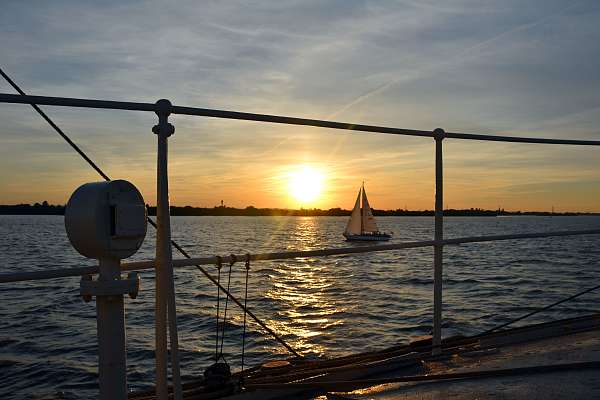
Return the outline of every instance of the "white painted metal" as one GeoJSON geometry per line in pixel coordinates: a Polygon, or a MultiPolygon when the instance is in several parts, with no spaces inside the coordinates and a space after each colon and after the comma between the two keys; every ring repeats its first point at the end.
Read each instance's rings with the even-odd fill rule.
{"type": "Polygon", "coordinates": [[[167,379],[168,374],[167,359],[167,332],[166,319],[167,319],[165,270],[170,262],[169,225],[165,225],[169,222],[169,204],[167,182],[168,184],[167,165],[167,139],[168,135],[160,133],[160,127],[158,135],[157,166],[157,226],[155,252],[156,250],[155,289],[155,340],[156,374],[155,380],[156,390],[156,396],[158,400],[167,400],[168,396],[167,379]]]}
{"type": "MultiPolygon", "coordinates": [[[[299,118],[283,116],[201,108],[194,107],[172,106],[171,111],[175,114],[263,122],[317,127],[388,134],[427,137],[434,137],[431,131],[397,128],[331,121],[299,118]]],[[[126,102],[86,99],[40,96],[20,95],[0,93],[0,103],[9,103],[35,105],[43,105],[121,110],[152,111],[157,112],[156,104],[133,102],[126,102]]],[[[600,146],[600,140],[553,139],[528,137],[517,137],[448,132],[444,135],[448,138],[459,139],[510,142],[570,145],[600,146]]]]}
{"type": "Polygon", "coordinates": [[[65,226],[69,240],[75,249],[85,257],[98,259],[106,257],[121,259],[126,258],[134,254],[142,244],[146,234],[146,210],[143,197],[134,185],[124,180],[114,180],[101,182],[87,183],[76,189],[69,199],[65,212],[65,226]]]}
{"type": "Polygon", "coordinates": [[[85,276],[88,278],[82,277],[80,284],[80,295],[86,299],[91,299],[91,296],[110,296],[128,294],[131,298],[136,298],[139,290],[140,280],[136,273],[132,273],[135,275],[131,275],[126,279],[119,279],[107,281],[108,280],[93,280],[90,275],[85,276]]]}
{"type": "Polygon", "coordinates": [[[91,300],[92,296],[96,296],[98,345],[99,355],[99,377],[100,399],[105,400],[113,399],[122,400],[127,399],[124,305],[123,293],[135,297],[139,288],[139,278],[132,276],[125,280],[121,280],[121,272],[120,259],[133,255],[140,248],[146,233],[146,212],[143,198],[135,186],[124,180],[90,183],[82,185],[72,195],[65,210],[65,226],[70,241],[75,249],[86,257],[99,259],[99,278],[95,281],[88,275],[80,281],[80,292],[86,302],[91,300]]]}
{"type": "MultiPolygon", "coordinates": [[[[141,209],[134,199],[129,206],[119,191],[106,197],[98,196],[104,188],[90,186],[75,196],[74,203],[65,215],[66,228],[73,246],[83,255],[100,259],[99,268],[86,268],[87,273],[101,272],[97,282],[114,282],[105,286],[84,279],[81,287],[97,293],[98,331],[100,355],[100,379],[101,399],[126,399],[125,340],[123,298],[118,292],[129,286],[113,283],[120,280],[120,270],[146,268],[156,264],[156,314],[157,398],[167,400],[166,319],[169,315],[174,389],[175,399],[181,399],[181,391],[173,268],[174,264],[182,266],[214,263],[214,258],[180,260],[173,264],[171,248],[167,164],[167,138],[174,132],[167,120],[169,113],[309,126],[436,138],[436,146],[435,241],[376,246],[353,251],[346,249],[330,249],[302,252],[276,253],[251,256],[253,260],[279,259],[323,255],[343,254],[429,246],[434,246],[434,311],[433,352],[438,353],[441,346],[443,250],[444,244],[478,242],[483,241],[598,233],[596,229],[590,231],[516,235],[502,235],[491,237],[443,240],[443,193],[442,142],[443,138],[512,142],[600,146],[600,141],[532,138],[455,133],[445,133],[440,129],[431,132],[278,116],[186,107],[174,107],[165,99],[154,104],[117,102],[95,100],[0,94],[0,102],[66,106],[147,111],[155,111],[159,117],[158,136],[157,188],[157,207],[158,225],[155,262],[150,266],[146,263],[131,263],[122,269],[119,260],[136,252],[145,234],[145,222],[141,228],[139,214],[141,209]],[[108,219],[104,211],[106,204],[102,203],[103,199],[108,201],[108,219]],[[102,204],[100,209],[88,206],[102,204]]],[[[27,274],[9,274],[0,276],[0,283],[20,280],[39,279],[72,275],[75,270],[80,271],[85,269],[71,269],[27,274]]],[[[114,184],[118,188],[118,181],[89,185],[114,184]]]]}
{"type": "MultiPolygon", "coordinates": [[[[126,363],[125,334],[124,307],[124,302],[122,294],[108,296],[102,295],[96,296],[97,308],[97,323],[99,358],[99,383],[101,400],[127,400],[126,363]]],[[[102,258],[99,265],[100,273],[98,280],[108,284],[120,279],[120,261],[115,258],[102,258]]]]}
{"type": "MultiPolygon", "coordinates": [[[[265,253],[250,254],[250,261],[263,261],[288,259],[304,257],[331,256],[349,254],[400,250],[413,248],[434,247],[434,241],[417,241],[415,242],[407,242],[369,246],[349,247],[301,251],[265,253]]],[[[600,235],[600,229],[546,232],[516,234],[466,237],[447,239],[442,240],[444,245],[453,245],[507,240],[524,239],[585,235],[600,235]]],[[[98,266],[87,267],[69,268],[0,274],[0,284],[4,283],[61,278],[97,274],[98,266]]],[[[172,260],[173,269],[201,265],[213,265],[217,262],[214,256],[208,257],[194,257],[172,260]]],[[[126,262],[121,264],[122,271],[141,271],[155,268],[155,260],[144,260],[146,261],[126,262]]],[[[230,256],[222,256],[223,263],[231,262],[230,256]]],[[[238,254],[235,259],[245,259],[246,254],[238,254]]]]}
{"type": "Polygon", "coordinates": [[[168,123],[171,105],[168,100],[158,100],[157,105],[159,123],[154,130],[158,137],[157,178],[157,225],[156,248],[156,323],[155,327],[156,341],[156,394],[158,399],[167,400],[168,396],[167,385],[167,329],[166,324],[168,315],[169,327],[169,335],[171,343],[171,362],[175,399],[180,400],[182,396],[179,360],[178,335],[176,317],[176,309],[172,260],[169,195],[168,182],[168,138],[174,131],[173,126],[168,123]]]}
{"type": "MultiPolygon", "coordinates": [[[[400,250],[415,248],[432,247],[436,244],[434,240],[430,240],[366,246],[359,246],[300,251],[249,254],[250,261],[260,261],[279,260],[308,257],[326,256],[400,250]]],[[[584,235],[600,235],[600,229],[593,229],[589,230],[544,232],[516,234],[496,235],[467,237],[446,239],[442,241],[442,245],[457,245],[461,244],[520,239],[529,239],[584,235]]],[[[215,256],[209,257],[196,257],[181,259],[176,259],[172,262],[174,268],[189,267],[199,265],[215,265],[217,261],[215,256]]],[[[134,271],[154,268],[154,261],[148,260],[146,261],[127,262],[122,264],[122,271],[134,271]]],[[[228,263],[232,261],[231,256],[221,256],[222,263],[228,263]]],[[[237,260],[244,259],[246,254],[235,255],[237,260]]]]}
{"type": "Polygon", "coordinates": [[[443,262],[443,150],[443,146],[444,132],[441,128],[434,131],[436,148],[435,155],[435,170],[436,174],[435,195],[435,238],[434,253],[434,304],[432,350],[434,355],[441,353],[442,317],[442,290],[443,262]]]}

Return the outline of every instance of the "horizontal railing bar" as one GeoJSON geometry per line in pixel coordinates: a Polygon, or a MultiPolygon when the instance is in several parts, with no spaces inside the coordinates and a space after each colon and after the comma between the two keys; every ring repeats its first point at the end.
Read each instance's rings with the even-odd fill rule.
{"type": "MultiPolygon", "coordinates": [[[[241,120],[321,127],[327,128],[370,132],[414,136],[433,137],[432,131],[427,131],[376,126],[355,124],[340,122],[310,119],[263,114],[259,114],[191,107],[172,106],[170,113],[174,114],[220,118],[241,120]]],[[[155,104],[149,103],[124,102],[100,100],[38,96],[8,94],[0,93],[0,103],[10,103],[93,108],[145,111],[155,112],[157,108],[155,104]]]]}
{"type": "Polygon", "coordinates": [[[85,267],[69,268],[46,270],[22,272],[5,274],[0,275],[0,283],[20,282],[24,281],[41,280],[61,278],[86,275],[91,274],[98,274],[98,266],[91,266],[89,267],[85,267]]]}
{"type": "MultiPolygon", "coordinates": [[[[250,261],[282,260],[286,259],[350,254],[396,250],[412,248],[429,247],[435,245],[435,240],[427,241],[410,242],[382,245],[362,246],[325,249],[302,251],[267,253],[250,255],[250,261]]],[[[535,238],[543,238],[557,236],[567,236],[591,234],[600,234],[600,229],[593,230],[563,231],[536,233],[514,234],[483,236],[446,239],[441,242],[445,245],[456,245],[470,243],[535,238]]],[[[217,256],[199,258],[179,259],[173,260],[173,267],[185,267],[195,265],[207,265],[216,264],[217,260],[217,256]]],[[[154,260],[136,262],[124,263],[121,268],[126,271],[154,268],[154,260]]],[[[232,261],[231,255],[221,257],[222,262],[228,263],[232,261]]],[[[241,261],[245,259],[245,255],[235,255],[236,261],[241,261]]]]}
{"type": "Polygon", "coordinates": [[[324,120],[311,119],[274,115],[250,113],[233,111],[173,106],[172,113],[175,114],[199,116],[228,119],[264,122],[282,124],[307,126],[346,130],[388,134],[413,136],[428,137],[433,137],[433,131],[397,128],[349,123],[324,120]]]}
{"type": "Polygon", "coordinates": [[[589,230],[560,231],[548,232],[515,234],[493,235],[447,239],[442,242],[446,245],[455,245],[471,243],[485,242],[494,241],[511,240],[554,237],[584,235],[600,234],[600,229],[593,229],[589,230]]]}
{"type": "MultiPolygon", "coordinates": [[[[433,246],[436,242],[432,240],[431,241],[407,242],[394,244],[370,246],[364,246],[337,248],[312,250],[300,251],[250,254],[250,261],[260,261],[279,260],[320,256],[327,256],[351,254],[382,251],[386,251],[433,246]]],[[[217,256],[210,256],[208,257],[181,259],[177,259],[173,260],[173,267],[185,267],[195,265],[213,265],[217,263],[217,256]]],[[[154,260],[125,263],[121,266],[124,271],[130,271],[154,268],[154,260]]],[[[222,256],[221,261],[225,263],[229,263],[233,261],[231,256],[222,256]]],[[[235,255],[235,260],[241,262],[245,260],[246,256],[244,253],[240,255],[235,255]]]]}
{"type": "MultiPolygon", "coordinates": [[[[435,245],[435,240],[380,245],[348,247],[302,251],[282,252],[255,254],[249,254],[250,261],[262,261],[312,257],[319,256],[327,256],[396,250],[427,247],[435,245]]],[[[456,245],[470,243],[485,242],[507,240],[540,238],[581,235],[600,234],[600,228],[590,230],[563,231],[481,236],[446,239],[441,242],[445,245],[456,245]]],[[[85,267],[4,274],[0,275],[0,283],[49,279],[94,274],[98,273],[98,266],[85,267]]],[[[210,257],[178,259],[173,260],[173,268],[216,264],[217,260],[216,256],[210,257]]],[[[140,271],[154,268],[154,259],[145,261],[129,262],[121,265],[123,271],[140,271]]],[[[246,259],[246,254],[235,255],[236,261],[242,262],[246,259]]],[[[232,261],[231,256],[223,256],[220,261],[227,263],[232,261]]]]}
{"type": "MultiPolygon", "coordinates": [[[[398,128],[323,120],[299,118],[293,117],[232,111],[180,106],[172,106],[170,112],[175,114],[252,121],[326,128],[387,134],[426,137],[434,137],[433,131],[398,128]]],[[[0,103],[11,103],[39,105],[61,106],[91,108],[143,111],[156,112],[157,106],[153,103],[127,102],[57,97],[20,95],[0,93],[0,103]]],[[[600,141],[593,140],[557,139],[490,135],[463,133],[446,132],[444,137],[454,139],[525,143],[577,145],[600,146],[600,141]]]]}
{"type": "Polygon", "coordinates": [[[39,105],[58,106],[84,108],[112,109],[117,110],[146,111],[155,112],[157,108],[155,103],[128,102],[88,99],[41,96],[23,95],[0,93],[0,103],[11,103],[22,104],[39,105]]]}
{"type": "Polygon", "coordinates": [[[518,143],[556,144],[575,145],[600,146],[600,141],[592,140],[566,139],[556,139],[542,138],[524,137],[506,136],[488,135],[476,134],[458,133],[446,132],[444,137],[454,139],[461,139],[485,141],[507,142],[518,143]]]}

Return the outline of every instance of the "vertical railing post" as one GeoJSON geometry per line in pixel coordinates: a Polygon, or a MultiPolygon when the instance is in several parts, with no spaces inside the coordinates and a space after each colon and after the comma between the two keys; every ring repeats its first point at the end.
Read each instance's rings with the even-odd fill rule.
{"type": "Polygon", "coordinates": [[[443,129],[438,128],[433,131],[436,146],[435,169],[435,231],[434,238],[435,242],[434,249],[434,307],[433,324],[432,353],[436,355],[441,353],[442,319],[442,301],[443,253],[443,156],[443,141],[445,134],[443,129]]]}
{"type": "MultiPolygon", "coordinates": [[[[99,359],[99,388],[101,400],[127,400],[125,332],[124,301],[122,294],[108,295],[97,294],[96,298],[99,359]]],[[[108,285],[120,279],[120,259],[105,257],[99,260],[99,275],[97,283],[104,283],[108,285]]]]}
{"type": "Polygon", "coordinates": [[[174,133],[174,127],[168,121],[172,106],[168,100],[162,99],[156,102],[156,111],[159,121],[158,125],[154,126],[153,131],[158,136],[157,167],[157,208],[156,259],[156,301],[155,305],[156,311],[155,336],[156,342],[156,397],[160,400],[167,400],[168,396],[167,379],[167,330],[166,325],[168,316],[171,347],[171,362],[175,400],[182,399],[181,390],[175,296],[172,262],[170,215],[168,179],[168,137],[174,133]]]}

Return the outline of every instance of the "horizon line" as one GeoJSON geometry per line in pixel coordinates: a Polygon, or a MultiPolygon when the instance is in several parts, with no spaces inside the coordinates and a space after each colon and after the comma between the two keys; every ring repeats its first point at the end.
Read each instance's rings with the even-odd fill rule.
{"type": "MultiPolygon", "coordinates": [[[[314,207],[310,208],[261,207],[250,205],[243,207],[238,207],[223,205],[206,206],[178,205],[170,205],[170,208],[180,209],[213,210],[228,210],[244,211],[248,210],[267,211],[302,212],[330,212],[335,211],[350,214],[351,210],[339,207],[321,208],[314,207]]],[[[445,207],[442,211],[467,212],[494,213],[529,213],[554,215],[567,214],[600,214],[600,211],[574,211],[572,210],[558,211],[553,207],[550,211],[532,210],[514,210],[502,208],[493,209],[489,209],[477,207],[457,208],[451,208],[445,207]]],[[[64,208],[67,204],[51,204],[46,201],[32,203],[0,204],[0,212],[2,208],[16,208],[20,207],[39,208],[64,208]]],[[[425,213],[434,212],[434,208],[414,209],[403,208],[387,209],[382,209],[371,207],[373,211],[388,213],[398,212],[425,213]]],[[[156,205],[145,204],[148,209],[155,209],[156,205]]]]}

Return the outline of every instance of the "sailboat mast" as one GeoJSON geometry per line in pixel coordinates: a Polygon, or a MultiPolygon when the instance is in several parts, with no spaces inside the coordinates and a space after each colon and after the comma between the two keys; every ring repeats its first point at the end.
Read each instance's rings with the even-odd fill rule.
{"type": "Polygon", "coordinates": [[[361,223],[361,235],[364,231],[364,204],[363,200],[364,192],[364,181],[360,191],[361,202],[360,206],[361,218],[360,217],[361,223]]]}

